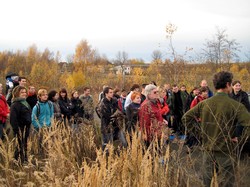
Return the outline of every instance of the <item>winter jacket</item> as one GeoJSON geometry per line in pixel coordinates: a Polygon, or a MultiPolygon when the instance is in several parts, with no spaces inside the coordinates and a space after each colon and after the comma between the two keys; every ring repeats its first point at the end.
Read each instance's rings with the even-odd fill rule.
{"type": "Polygon", "coordinates": [[[233,143],[231,139],[235,136],[236,123],[249,128],[246,129],[246,133],[250,136],[249,126],[250,128],[250,114],[244,106],[244,105],[232,99],[225,93],[217,93],[212,97],[207,99],[199,103],[195,107],[191,109],[183,116],[182,120],[183,124],[187,127],[188,131],[192,131],[195,127],[195,119],[201,119],[201,134],[203,146],[206,150],[211,151],[216,151],[226,153],[231,153],[232,150],[235,149],[235,143],[233,143]]]}
{"type": "Polygon", "coordinates": [[[73,104],[72,112],[72,116],[82,117],[81,118],[83,117],[84,110],[83,107],[82,102],[81,100],[77,98],[78,99],[72,98],[71,97],[72,106],[73,104]]]}
{"type": "Polygon", "coordinates": [[[35,94],[31,95],[30,93],[27,98],[26,99],[26,100],[29,104],[32,110],[33,108],[36,104],[38,100],[37,97],[37,95],[35,94]]]}
{"type": "Polygon", "coordinates": [[[161,111],[161,109],[157,103],[157,101],[153,101],[146,99],[141,105],[139,112],[139,121],[140,129],[146,136],[146,141],[150,141],[149,142],[154,138],[152,137],[157,136],[159,139],[161,136],[164,124],[163,123],[163,119],[161,111]]]}
{"type": "Polygon", "coordinates": [[[62,115],[61,110],[59,104],[59,102],[57,101],[51,101],[53,104],[54,112],[54,116],[55,120],[60,121],[62,120],[62,115]]]}
{"type": "Polygon", "coordinates": [[[29,129],[31,124],[31,109],[28,103],[27,103],[25,99],[19,98],[15,98],[12,103],[11,105],[10,112],[10,122],[13,129],[14,133],[18,134],[19,128],[22,129],[29,129]]]}
{"type": "Polygon", "coordinates": [[[63,115],[68,117],[69,119],[72,114],[72,110],[73,106],[71,102],[68,98],[64,99],[60,99],[59,97],[59,104],[61,112],[63,115]]]}
{"type": "Polygon", "coordinates": [[[50,127],[54,116],[54,109],[53,105],[51,101],[44,102],[38,101],[38,102],[34,107],[32,111],[32,123],[35,129],[38,129],[44,127],[50,127]]]}
{"type": "Polygon", "coordinates": [[[7,116],[9,113],[10,112],[9,109],[7,102],[4,96],[5,95],[0,94],[0,123],[4,123],[3,124],[6,122],[7,116]]]}
{"type": "Polygon", "coordinates": [[[84,117],[85,118],[89,120],[93,120],[94,118],[94,104],[92,96],[88,96],[86,97],[83,95],[82,95],[78,98],[81,100],[84,111],[83,115],[84,117]]]}
{"type": "MultiPolygon", "coordinates": [[[[111,98],[113,99],[109,100],[105,97],[102,101],[101,108],[101,129],[102,133],[109,133],[112,127],[110,125],[111,121],[111,117],[118,109],[118,103],[116,98],[111,98]]],[[[114,123],[113,125],[115,125],[114,123]]]]}
{"type": "Polygon", "coordinates": [[[194,107],[200,102],[204,100],[204,99],[201,95],[197,95],[199,96],[196,96],[192,102],[191,101],[190,109],[194,107]]]}
{"type": "Polygon", "coordinates": [[[245,92],[241,90],[237,93],[239,94],[235,94],[234,91],[230,94],[230,97],[237,101],[241,103],[246,107],[249,112],[250,112],[250,105],[248,97],[248,94],[245,92]]]}
{"type": "Polygon", "coordinates": [[[130,133],[132,131],[130,130],[135,130],[135,127],[137,123],[139,120],[139,112],[140,104],[134,103],[133,102],[127,107],[126,112],[127,121],[126,124],[126,131],[127,129],[130,133]]]}

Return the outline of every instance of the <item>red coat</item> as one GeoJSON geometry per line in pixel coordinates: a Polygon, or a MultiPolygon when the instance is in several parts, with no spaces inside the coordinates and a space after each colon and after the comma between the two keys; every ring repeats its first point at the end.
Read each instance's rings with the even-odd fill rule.
{"type": "Polygon", "coordinates": [[[6,121],[7,116],[9,113],[10,112],[9,109],[7,102],[4,96],[0,94],[0,122],[5,123],[6,121]]]}
{"type": "Polygon", "coordinates": [[[192,102],[191,101],[190,109],[197,105],[198,103],[204,100],[204,99],[201,95],[197,95],[199,96],[196,96],[192,102]]]}
{"type": "Polygon", "coordinates": [[[150,141],[152,140],[154,136],[157,136],[159,138],[161,137],[163,128],[164,125],[163,120],[161,109],[157,102],[155,102],[155,103],[147,99],[141,104],[141,106],[139,111],[140,131],[141,129],[142,133],[145,133],[145,140],[150,141]]]}

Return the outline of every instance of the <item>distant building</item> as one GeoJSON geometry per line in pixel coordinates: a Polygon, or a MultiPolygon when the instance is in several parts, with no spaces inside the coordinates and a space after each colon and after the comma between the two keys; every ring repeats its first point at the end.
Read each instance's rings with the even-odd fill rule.
{"type": "MultiPolygon", "coordinates": [[[[123,69],[124,68],[123,74],[124,73],[125,75],[129,75],[131,72],[131,66],[129,65],[124,65],[123,69]]],[[[123,70],[121,66],[119,65],[120,66],[116,66],[111,69],[116,73],[114,74],[122,74],[122,70],[123,70]]]]}

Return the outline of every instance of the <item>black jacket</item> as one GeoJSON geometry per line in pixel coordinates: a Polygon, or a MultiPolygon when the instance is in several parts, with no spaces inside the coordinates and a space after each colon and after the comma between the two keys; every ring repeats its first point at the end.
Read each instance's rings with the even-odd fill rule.
{"type": "Polygon", "coordinates": [[[38,99],[37,100],[37,95],[35,94],[36,95],[28,96],[26,100],[29,104],[31,108],[32,110],[33,108],[37,103],[38,99]]]}
{"type": "Polygon", "coordinates": [[[106,132],[107,129],[111,121],[111,117],[116,111],[117,109],[118,111],[118,103],[116,98],[115,97],[110,100],[110,101],[105,97],[102,101],[100,113],[101,113],[101,130],[102,132],[106,132]]]}
{"type": "Polygon", "coordinates": [[[135,130],[135,127],[137,123],[139,120],[139,110],[140,104],[138,104],[131,102],[133,103],[129,104],[126,110],[126,115],[127,119],[126,126],[126,131],[127,129],[130,133],[132,131],[130,130],[135,130]]]}
{"type": "Polygon", "coordinates": [[[241,90],[240,90],[237,95],[233,92],[230,94],[230,97],[237,101],[241,103],[247,108],[248,112],[250,112],[250,105],[248,97],[248,94],[245,92],[241,90]]]}
{"type": "Polygon", "coordinates": [[[65,116],[66,116],[70,117],[72,114],[72,112],[73,106],[71,102],[68,98],[66,99],[60,99],[59,97],[59,104],[61,111],[61,113],[65,116]]]}
{"type": "Polygon", "coordinates": [[[11,104],[10,113],[10,122],[14,132],[17,133],[19,130],[19,128],[23,130],[24,128],[29,129],[31,124],[31,109],[26,106],[19,101],[16,101],[11,104]]]}
{"type": "Polygon", "coordinates": [[[71,101],[73,106],[72,110],[72,114],[74,117],[77,113],[77,117],[83,117],[83,115],[84,111],[82,103],[80,99],[71,98],[71,101]]]}

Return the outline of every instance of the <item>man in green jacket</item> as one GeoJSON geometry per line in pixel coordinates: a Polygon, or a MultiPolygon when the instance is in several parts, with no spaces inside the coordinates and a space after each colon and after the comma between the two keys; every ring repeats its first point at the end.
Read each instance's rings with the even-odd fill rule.
{"type": "MultiPolygon", "coordinates": [[[[201,102],[185,114],[182,119],[183,124],[185,125],[188,131],[192,131],[192,129],[197,127],[197,121],[200,121],[200,131],[202,139],[203,161],[203,170],[205,171],[203,174],[203,179],[206,186],[210,186],[211,181],[214,171],[217,171],[219,183],[222,183],[218,186],[234,186],[235,178],[235,173],[234,173],[236,158],[235,154],[238,149],[238,139],[235,135],[236,122],[245,127],[250,127],[250,115],[244,105],[230,98],[228,95],[232,90],[231,84],[233,77],[231,73],[222,71],[214,75],[213,83],[217,93],[212,97],[201,102]]],[[[245,134],[249,137],[249,128],[245,128],[245,134]]]]}

